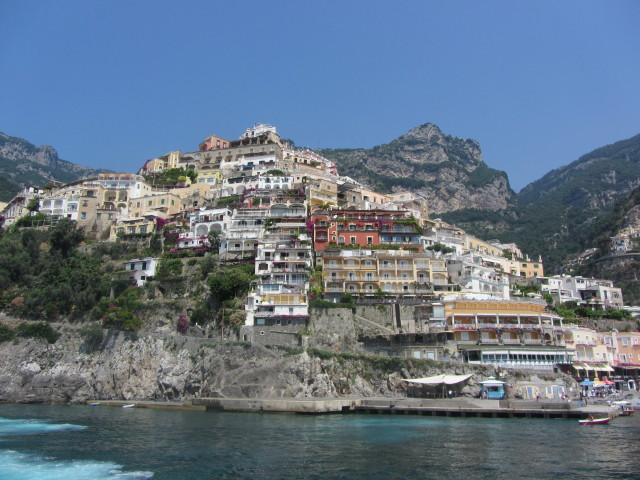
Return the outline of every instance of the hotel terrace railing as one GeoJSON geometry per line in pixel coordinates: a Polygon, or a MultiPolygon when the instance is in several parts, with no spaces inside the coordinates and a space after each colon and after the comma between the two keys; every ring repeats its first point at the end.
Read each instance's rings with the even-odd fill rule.
{"type": "Polygon", "coordinates": [[[522,324],[518,325],[508,324],[484,323],[460,323],[456,322],[455,324],[449,324],[448,327],[452,330],[476,330],[484,328],[499,329],[511,329],[534,330],[538,330],[542,329],[545,325],[535,324],[522,324]]]}

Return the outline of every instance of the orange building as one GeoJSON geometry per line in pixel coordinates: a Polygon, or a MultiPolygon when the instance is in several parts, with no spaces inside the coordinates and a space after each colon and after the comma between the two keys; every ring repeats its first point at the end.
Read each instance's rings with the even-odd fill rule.
{"type": "Polygon", "coordinates": [[[199,151],[210,151],[215,150],[226,149],[230,147],[230,142],[220,137],[215,135],[211,135],[202,141],[199,146],[199,151]]]}
{"type": "Polygon", "coordinates": [[[616,336],[616,345],[615,362],[616,366],[624,367],[625,366],[640,367],[640,332],[619,332],[616,336]]]}
{"type": "Polygon", "coordinates": [[[420,228],[416,220],[409,216],[407,211],[365,210],[332,210],[327,212],[317,212],[311,215],[311,222],[313,226],[315,251],[322,252],[330,245],[360,247],[365,248],[380,245],[398,246],[404,249],[420,250],[420,228]]]}

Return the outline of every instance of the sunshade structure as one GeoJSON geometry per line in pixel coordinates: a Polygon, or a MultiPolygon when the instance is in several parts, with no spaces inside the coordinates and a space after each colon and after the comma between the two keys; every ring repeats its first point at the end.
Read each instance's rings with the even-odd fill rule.
{"type": "Polygon", "coordinates": [[[449,385],[454,385],[459,383],[464,382],[470,378],[473,374],[461,375],[447,375],[444,374],[436,376],[418,378],[412,379],[406,379],[403,381],[410,383],[420,385],[432,386],[449,385]]]}
{"type": "Polygon", "coordinates": [[[590,364],[582,363],[575,363],[571,365],[575,370],[579,372],[583,370],[586,372],[592,371],[599,372],[614,372],[612,367],[605,363],[594,363],[590,364]]]}
{"type": "Polygon", "coordinates": [[[403,381],[408,383],[407,396],[425,398],[444,398],[458,395],[468,379],[472,376],[471,374],[461,375],[448,375],[444,374],[435,376],[409,379],[403,381]]]}

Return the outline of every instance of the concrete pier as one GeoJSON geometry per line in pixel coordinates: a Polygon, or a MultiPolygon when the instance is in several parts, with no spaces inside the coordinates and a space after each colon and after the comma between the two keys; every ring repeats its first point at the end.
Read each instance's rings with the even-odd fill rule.
{"type": "Polygon", "coordinates": [[[402,398],[403,399],[364,399],[355,407],[355,411],[363,413],[384,414],[406,414],[440,416],[467,417],[514,418],[570,418],[579,419],[586,418],[590,415],[597,417],[615,416],[619,415],[619,408],[595,405],[586,407],[574,405],[567,402],[545,402],[484,400],[463,398],[442,400],[402,398]]]}
{"type": "Polygon", "coordinates": [[[276,412],[318,414],[325,413],[334,413],[354,411],[361,399],[339,398],[315,399],[298,399],[288,398],[266,399],[228,398],[202,398],[193,400],[193,404],[199,406],[205,406],[207,410],[237,411],[252,412],[276,412]]]}
{"type": "Polygon", "coordinates": [[[309,414],[349,413],[423,415],[460,417],[519,418],[565,418],[582,419],[591,415],[597,418],[609,416],[614,417],[620,414],[619,408],[603,405],[591,405],[586,407],[566,402],[500,400],[485,400],[465,398],[441,399],[396,398],[332,398],[310,399],[276,398],[272,399],[256,398],[202,398],[179,402],[97,400],[86,402],[104,406],[121,407],[132,403],[137,408],[148,408],[173,410],[217,411],[240,412],[263,412],[309,414]]]}

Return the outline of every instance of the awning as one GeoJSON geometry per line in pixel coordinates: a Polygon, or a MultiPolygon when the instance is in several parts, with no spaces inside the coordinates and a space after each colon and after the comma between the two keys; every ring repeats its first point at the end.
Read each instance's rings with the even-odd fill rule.
{"type": "Polygon", "coordinates": [[[611,372],[615,371],[607,364],[595,364],[592,368],[596,371],[611,372]]]}
{"type": "Polygon", "coordinates": [[[435,386],[440,385],[451,385],[460,383],[465,381],[469,379],[473,374],[461,375],[444,375],[411,379],[404,379],[404,381],[409,383],[421,385],[435,386]]]}

